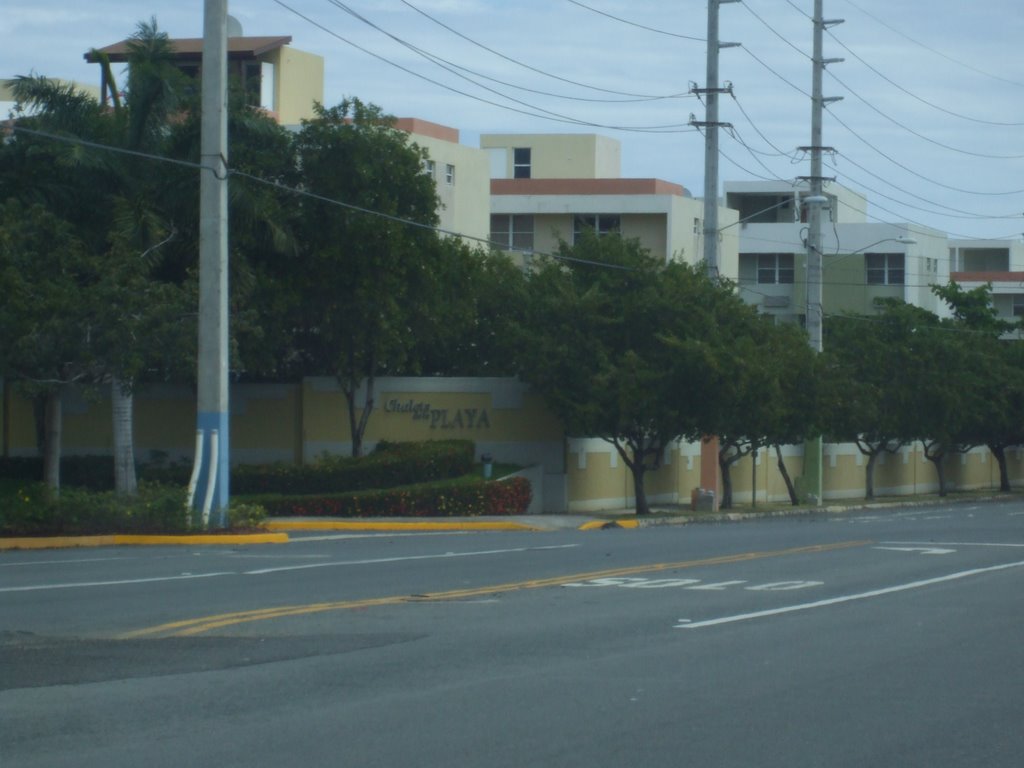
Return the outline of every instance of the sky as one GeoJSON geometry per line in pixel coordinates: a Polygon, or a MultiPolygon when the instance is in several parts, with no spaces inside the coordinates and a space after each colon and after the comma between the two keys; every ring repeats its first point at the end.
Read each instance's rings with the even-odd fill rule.
{"type": "MultiPolygon", "coordinates": [[[[621,141],[623,176],[663,179],[683,185],[698,198],[703,194],[704,138],[690,120],[705,121],[704,103],[690,91],[706,86],[707,3],[695,0],[231,0],[229,10],[248,35],[291,35],[293,47],[321,55],[325,61],[325,104],[332,105],[351,95],[379,105],[391,115],[426,119],[460,129],[463,143],[475,146],[481,133],[600,133],[621,141]]],[[[844,97],[828,106],[823,121],[823,145],[835,149],[824,160],[824,174],[869,197],[868,220],[934,228],[958,238],[1022,238],[1024,229],[1024,7],[1019,0],[823,0],[824,18],[845,21],[824,33],[824,57],[845,59],[828,65],[823,81],[823,95],[844,97]]],[[[791,180],[810,174],[810,158],[797,148],[810,145],[813,0],[743,0],[720,5],[720,41],[741,44],[720,51],[720,81],[732,83],[732,95],[721,96],[719,120],[732,125],[721,133],[720,180],[791,180]]],[[[202,37],[203,0],[154,0],[132,3],[113,0],[5,0],[0,18],[0,78],[33,73],[98,85],[99,67],[85,63],[83,53],[128,38],[139,22],[152,18],[172,37],[202,37]]]]}

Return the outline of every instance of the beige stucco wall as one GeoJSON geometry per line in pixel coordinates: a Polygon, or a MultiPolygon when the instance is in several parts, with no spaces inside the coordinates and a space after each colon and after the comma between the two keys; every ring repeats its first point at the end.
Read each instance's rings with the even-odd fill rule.
{"type": "Polygon", "coordinates": [[[531,177],[536,179],[611,178],[621,178],[621,145],[617,140],[594,134],[485,134],[480,137],[480,147],[485,150],[505,150],[505,170],[503,178],[513,178],[513,148],[531,148],[531,177]]]}
{"type": "MultiPolygon", "coordinates": [[[[514,379],[385,378],[377,382],[376,408],[366,435],[367,449],[384,439],[397,441],[462,438],[474,440],[478,457],[486,451],[497,461],[537,467],[535,495],[546,512],[631,509],[634,503],[631,473],[612,445],[597,438],[568,438],[541,398],[514,379]]],[[[347,454],[352,446],[344,400],[333,378],[310,378],[295,384],[235,385],[231,394],[231,453],[235,463],[310,461],[324,452],[347,454]]],[[[159,454],[171,459],[191,460],[195,433],[195,400],[190,387],[157,386],[142,388],[135,401],[135,435],[138,460],[151,461],[159,454]]],[[[89,396],[70,389],[64,398],[64,454],[109,454],[112,447],[109,398],[102,392],[89,396]]],[[[701,485],[700,445],[677,441],[664,452],[662,468],[648,474],[646,488],[650,504],[689,504],[691,491],[701,485]]],[[[920,443],[879,459],[874,476],[876,496],[902,496],[937,492],[935,467],[924,458],[920,443]]],[[[731,468],[735,504],[750,506],[755,485],[757,503],[784,503],[789,499],[773,450],[760,449],[755,463],[748,455],[731,468]]],[[[866,460],[853,444],[829,444],[824,447],[824,499],[863,498],[866,460]]],[[[986,448],[945,459],[948,489],[997,489],[999,484],[998,467],[986,448]]],[[[6,388],[7,414],[2,421],[4,455],[37,455],[31,403],[10,387],[6,388]]],[[[802,473],[802,446],[785,446],[782,451],[789,475],[796,481],[802,473]]],[[[1016,485],[1024,481],[1024,449],[1008,451],[1009,470],[1016,485]]]]}
{"type": "Polygon", "coordinates": [[[490,219],[489,186],[490,180],[488,158],[483,150],[434,137],[413,133],[410,140],[425,149],[435,164],[434,177],[440,202],[439,215],[440,225],[443,229],[483,240],[489,239],[490,219]],[[446,167],[449,163],[455,167],[454,184],[446,181],[446,167]]]}
{"type": "Polygon", "coordinates": [[[282,125],[296,125],[303,119],[313,118],[313,102],[324,102],[324,61],[321,56],[285,46],[267,55],[266,60],[275,65],[275,101],[278,120],[282,125]]]}

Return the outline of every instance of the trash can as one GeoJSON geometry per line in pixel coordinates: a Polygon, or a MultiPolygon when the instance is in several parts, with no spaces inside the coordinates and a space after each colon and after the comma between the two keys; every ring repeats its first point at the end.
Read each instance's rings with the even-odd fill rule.
{"type": "Polygon", "coordinates": [[[714,491],[708,489],[698,488],[694,488],[691,493],[691,509],[694,511],[714,511],[715,507],[715,496],[714,491]]]}
{"type": "Polygon", "coordinates": [[[492,468],[493,458],[490,453],[483,453],[481,456],[481,460],[483,467],[483,477],[486,479],[490,479],[492,475],[492,468]]]}

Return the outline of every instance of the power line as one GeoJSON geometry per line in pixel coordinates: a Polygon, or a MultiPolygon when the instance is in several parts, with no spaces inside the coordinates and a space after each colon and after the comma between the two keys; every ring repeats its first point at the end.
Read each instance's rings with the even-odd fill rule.
{"type": "MultiPolygon", "coordinates": [[[[965,115],[946,108],[927,100],[904,87],[891,79],[876,68],[837,38],[831,30],[825,30],[836,43],[880,78],[913,99],[936,110],[957,118],[972,122],[994,126],[1015,127],[1024,126],[1024,122],[1005,122],[988,120],[965,115]]],[[[792,0],[786,1],[792,4],[792,0]]]]}
{"type": "Polygon", "coordinates": [[[600,10],[576,0],[567,0],[567,2],[602,16],[609,18],[618,22],[652,32],[673,37],[700,42],[706,42],[706,38],[685,35],[671,32],[637,23],[611,14],[600,10]]]}
{"type": "MultiPolygon", "coordinates": [[[[639,101],[674,98],[682,94],[673,94],[662,96],[623,92],[590,85],[562,77],[538,68],[502,53],[457,30],[413,4],[407,0],[399,0],[402,4],[458,37],[491,54],[516,65],[550,78],[575,86],[615,95],[630,97],[639,101]]],[[[560,98],[575,98],[583,100],[578,97],[560,96],[560,98]]],[[[614,103],[619,100],[608,100],[614,103]]]]}
{"type": "MultiPolygon", "coordinates": [[[[830,111],[829,114],[835,121],[868,147],[885,159],[894,165],[911,174],[927,182],[953,191],[969,194],[982,194],[984,193],[973,192],[946,184],[938,180],[923,175],[913,170],[889,155],[883,152],[872,144],[837,116],[834,112],[830,111]]],[[[1002,194],[1013,194],[1011,193],[999,193],[1002,194]]]]}
{"type": "MultiPolygon", "coordinates": [[[[456,67],[465,71],[471,71],[424,50],[387,31],[339,0],[327,0],[332,4],[373,29],[445,70],[491,93],[530,108],[560,119],[575,119],[564,115],[515,98],[480,83],[456,71],[456,67]]],[[[682,123],[658,126],[637,127],[633,130],[661,130],[681,127],[682,123]]],[[[475,72],[476,76],[487,77],[475,72]]]]}
{"type": "MultiPolygon", "coordinates": [[[[506,244],[427,224],[410,219],[355,205],[243,171],[227,168],[227,175],[245,179],[294,195],[311,199],[355,212],[416,228],[484,244],[492,248],[503,251],[506,244]]],[[[22,127],[16,124],[10,129],[15,132],[103,151],[132,156],[156,162],[166,163],[201,171],[206,171],[216,174],[214,169],[194,161],[188,161],[99,143],[73,136],[55,134],[22,127]]],[[[531,251],[531,255],[546,257],[561,261],[633,271],[631,267],[571,257],[556,253],[531,251]]]]}
{"type": "MultiPolygon", "coordinates": [[[[610,125],[586,121],[553,113],[546,114],[530,111],[487,99],[453,87],[428,77],[357,44],[285,3],[281,0],[272,1],[329,35],[366,54],[417,78],[450,92],[496,107],[528,116],[555,122],[627,132],[650,133],[690,133],[680,124],[676,126],[665,126],[637,127],[610,125]]],[[[502,94],[498,94],[529,107],[540,109],[502,94]]]]}
{"type": "MultiPolygon", "coordinates": [[[[912,209],[932,214],[957,218],[979,220],[990,220],[1020,218],[1021,213],[1003,214],[986,214],[967,211],[924,198],[888,182],[885,182],[895,189],[928,204],[944,209],[944,211],[931,210],[902,201],[861,182],[851,176],[845,175],[852,183],[883,198],[912,209]]],[[[835,166],[829,164],[829,168],[841,173],[835,166]]]]}
{"type": "Polygon", "coordinates": [[[829,75],[866,106],[877,114],[914,136],[941,148],[961,154],[985,159],[1008,160],[1024,159],[1024,154],[1010,155],[998,155],[971,151],[945,144],[929,137],[900,122],[873,104],[848,85],[831,71],[827,71],[829,75]]]}
{"type": "Polygon", "coordinates": [[[1024,82],[1016,81],[991,73],[959,60],[939,50],[925,44],[894,27],[882,19],[866,10],[851,0],[846,0],[847,3],[889,30],[920,47],[955,64],[992,79],[1024,88],[1024,82]]]}

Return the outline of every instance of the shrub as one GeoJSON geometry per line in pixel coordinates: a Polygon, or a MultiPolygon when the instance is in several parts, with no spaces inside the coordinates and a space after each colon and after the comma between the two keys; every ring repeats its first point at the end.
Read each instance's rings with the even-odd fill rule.
{"type": "Polygon", "coordinates": [[[258,500],[272,516],[351,517],[440,517],[525,514],[531,499],[530,482],[521,476],[498,482],[486,482],[476,478],[466,478],[453,482],[442,482],[367,492],[340,494],[321,494],[297,496],[259,497],[258,500]]]}
{"type": "Polygon", "coordinates": [[[189,522],[186,510],[186,489],[142,483],[135,496],[118,495],[111,492],[95,492],[74,488],[64,488],[58,500],[49,500],[41,483],[25,485],[17,490],[12,502],[5,503],[0,511],[0,534],[10,536],[87,535],[121,533],[181,533],[188,530],[189,522]]]}
{"type": "Polygon", "coordinates": [[[267,516],[267,510],[261,505],[256,503],[231,500],[228,507],[228,527],[234,530],[259,530],[264,528],[267,516]]]}
{"type": "Polygon", "coordinates": [[[310,465],[277,464],[265,465],[241,465],[233,469],[231,482],[232,492],[241,495],[264,494],[297,494],[342,493],[377,488],[386,488],[458,477],[469,473],[473,467],[474,447],[472,441],[450,440],[419,443],[386,443],[367,456],[359,458],[331,455],[320,456],[310,465]]]}

